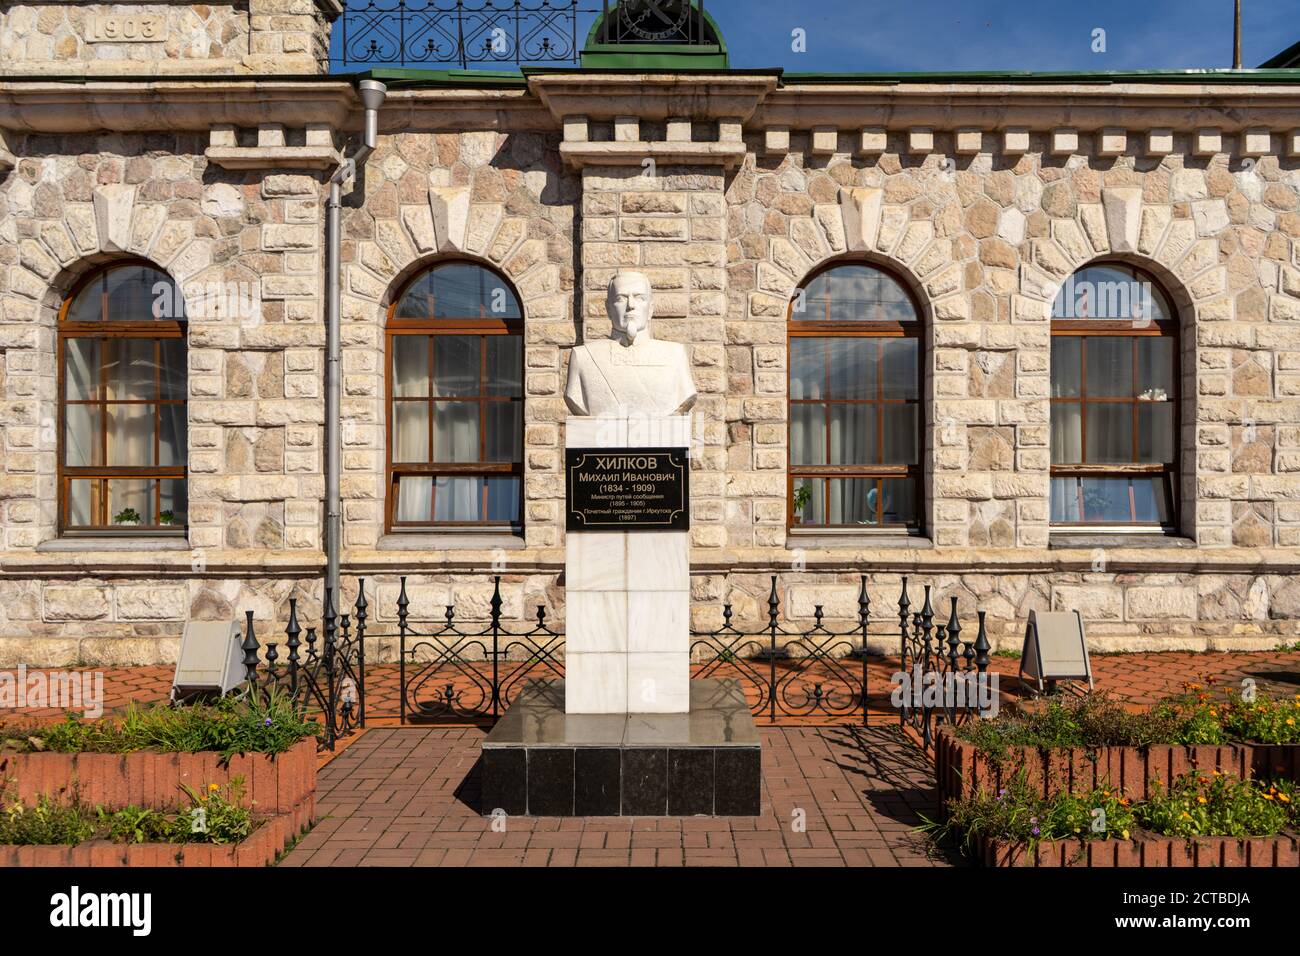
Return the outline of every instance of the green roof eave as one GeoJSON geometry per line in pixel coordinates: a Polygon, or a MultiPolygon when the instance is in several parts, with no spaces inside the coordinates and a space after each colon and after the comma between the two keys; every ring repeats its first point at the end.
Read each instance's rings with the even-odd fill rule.
{"type": "Polygon", "coordinates": [[[1169,83],[1300,83],[1300,68],[1243,70],[1221,69],[1110,71],[967,71],[826,73],[812,72],[783,72],[781,85],[802,84],[822,84],[829,85],[863,83],[1006,83],[1045,84],[1063,82],[1132,83],[1152,82],[1169,83]]]}
{"type": "Polygon", "coordinates": [[[718,45],[698,45],[692,46],[652,44],[593,44],[584,48],[581,53],[581,68],[591,70],[669,70],[694,71],[705,70],[716,72],[728,70],[728,59],[724,48],[718,45]]]}
{"type": "Polygon", "coordinates": [[[1151,83],[1300,84],[1300,68],[1108,71],[947,71],[925,72],[786,72],[779,68],[734,69],[719,65],[708,55],[684,58],[680,50],[661,59],[649,52],[626,53],[628,46],[619,46],[620,53],[601,58],[598,65],[589,62],[585,52],[582,66],[529,66],[514,70],[382,68],[362,72],[330,74],[311,78],[351,81],[367,78],[379,80],[395,88],[412,87],[474,89],[524,89],[530,75],[589,73],[725,73],[731,75],[773,75],[780,78],[780,85],[925,84],[970,84],[993,83],[1015,84],[1090,83],[1151,83]]]}
{"type": "Polygon", "coordinates": [[[335,74],[331,76],[352,80],[371,79],[383,82],[391,88],[414,87],[474,89],[489,88],[526,88],[526,79],[522,72],[514,70],[426,69],[412,68],[382,68],[357,73],[335,74]]]}

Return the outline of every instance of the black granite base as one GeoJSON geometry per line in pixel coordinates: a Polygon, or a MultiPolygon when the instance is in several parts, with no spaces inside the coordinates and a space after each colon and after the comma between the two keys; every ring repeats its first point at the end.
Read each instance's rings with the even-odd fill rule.
{"type": "Polygon", "coordinates": [[[535,682],[522,692],[481,744],[482,811],[487,815],[499,809],[511,815],[550,816],[641,815],[645,816],[756,815],[760,812],[761,768],[760,744],[753,718],[739,683],[733,680],[692,680],[688,714],[565,715],[563,681],[535,682]]]}

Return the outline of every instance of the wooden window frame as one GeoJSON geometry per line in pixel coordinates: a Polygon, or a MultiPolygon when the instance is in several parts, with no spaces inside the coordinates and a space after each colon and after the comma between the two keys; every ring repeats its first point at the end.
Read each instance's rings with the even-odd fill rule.
{"type": "MultiPolygon", "coordinates": [[[[513,285],[498,270],[471,259],[448,259],[429,264],[406,281],[387,309],[384,358],[385,402],[385,533],[434,533],[447,531],[523,533],[524,513],[522,433],[519,437],[521,453],[519,462],[414,463],[393,461],[395,402],[425,403],[429,408],[429,458],[434,456],[434,409],[439,401],[476,401],[479,405],[479,455],[485,454],[487,435],[487,404],[493,402],[518,402],[521,408],[519,429],[523,430],[524,378],[526,364],[522,302],[513,285]],[[522,314],[517,319],[488,316],[397,318],[396,311],[414,284],[435,268],[456,264],[473,266],[492,274],[511,293],[522,314]],[[440,476],[493,477],[514,476],[519,478],[518,521],[439,521],[431,518],[436,511],[436,479],[440,476]],[[437,336],[480,336],[478,392],[472,395],[439,397],[432,396],[436,340],[437,336]],[[396,398],[393,392],[394,381],[393,362],[395,341],[406,336],[429,336],[431,340],[428,358],[430,394],[424,397],[396,398]],[[520,338],[520,396],[488,396],[484,391],[487,378],[487,336],[512,335],[520,338]],[[395,517],[400,477],[428,475],[434,478],[429,522],[398,522],[395,517]]],[[[483,488],[482,511],[487,511],[487,484],[483,488]]]]}
{"type": "MultiPolygon", "coordinates": [[[[1131,321],[1081,318],[1051,319],[1050,338],[1079,338],[1083,340],[1080,352],[1079,396],[1050,396],[1051,405],[1077,405],[1080,410],[1080,457],[1087,457],[1087,404],[1126,404],[1131,406],[1133,463],[1049,463],[1049,479],[1084,477],[1129,478],[1158,475],[1162,477],[1165,508],[1169,522],[1111,521],[1086,521],[1050,522],[1053,531],[1102,532],[1177,533],[1181,502],[1177,491],[1180,472],[1182,409],[1182,344],[1180,322],[1173,300],[1163,285],[1149,271],[1122,261],[1100,260],[1080,268],[1106,267],[1130,272],[1135,280],[1149,282],[1160,295],[1169,317],[1138,326],[1131,321]],[[1140,407],[1145,403],[1136,397],[1138,390],[1138,340],[1151,337],[1170,339],[1173,363],[1169,401],[1172,405],[1174,442],[1171,463],[1138,462],[1140,407]],[[1133,396],[1087,396],[1087,338],[1131,339],[1133,396]]],[[[1131,486],[1129,492],[1129,515],[1136,515],[1136,504],[1131,486]]],[[[1083,514],[1083,504],[1079,501],[1079,512],[1083,514]]],[[[1049,417],[1049,451],[1051,438],[1049,417]]]]}
{"type": "Polygon", "coordinates": [[[108,293],[106,283],[102,292],[99,322],[77,322],[67,319],[72,304],[95,282],[103,282],[109,273],[125,267],[147,268],[178,287],[179,283],[164,270],[148,260],[133,258],[112,261],[94,270],[78,281],[64,298],[57,319],[56,367],[58,413],[56,463],[58,527],[59,536],[82,537],[184,536],[188,525],[164,524],[121,526],[112,524],[108,499],[108,479],[153,480],[154,515],[161,513],[161,479],[181,480],[188,495],[187,467],[188,448],[184,449],[186,462],[173,466],[70,466],[66,464],[66,418],[69,405],[94,405],[102,411],[96,441],[101,444],[102,458],[107,462],[108,406],[120,404],[154,405],[154,462],[159,459],[162,405],[188,407],[188,399],[161,399],[161,341],[178,338],[185,347],[186,364],[184,370],[188,387],[187,321],[174,319],[114,320],[108,316],[108,293]],[[155,378],[153,399],[107,400],[102,360],[106,350],[101,349],[101,364],[96,399],[68,400],[66,392],[65,344],[71,339],[117,340],[147,338],[155,341],[155,378]],[[105,517],[105,524],[77,525],[69,524],[70,485],[73,480],[101,480],[97,501],[91,505],[105,517]]]}
{"type": "Polygon", "coordinates": [[[803,279],[787,309],[787,400],[789,412],[797,404],[816,404],[828,406],[827,426],[829,430],[829,408],[835,405],[872,404],[877,412],[876,445],[877,457],[881,457],[884,445],[884,407],[891,405],[915,405],[917,463],[909,465],[795,465],[792,460],[792,414],[787,414],[786,478],[786,527],[791,531],[821,534],[920,535],[924,532],[925,377],[926,355],[924,314],[912,289],[897,272],[872,262],[856,260],[837,260],[824,265],[803,279]],[[880,353],[877,349],[876,396],[868,399],[791,399],[790,378],[793,371],[792,342],[798,338],[911,338],[917,342],[916,399],[884,399],[880,353]],[[859,266],[878,271],[893,280],[905,292],[916,319],[909,322],[878,320],[838,322],[794,318],[794,303],[799,293],[824,273],[848,266],[859,266]],[[810,478],[823,482],[823,500],[829,508],[830,479],[839,478],[875,479],[877,494],[876,521],[873,525],[810,523],[795,520],[794,490],[797,483],[810,478]],[[911,479],[916,516],[913,523],[881,523],[884,501],[882,482],[888,479],[911,479]]]}

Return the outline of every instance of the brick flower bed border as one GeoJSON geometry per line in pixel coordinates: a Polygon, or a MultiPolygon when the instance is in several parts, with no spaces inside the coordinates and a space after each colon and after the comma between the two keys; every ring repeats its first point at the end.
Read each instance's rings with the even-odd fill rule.
{"type": "Polygon", "coordinates": [[[1300,865],[1300,847],[1294,835],[1282,834],[1272,837],[1241,838],[1229,837],[1171,837],[1142,832],[1134,840],[1042,841],[1030,852],[1028,845],[993,838],[977,837],[973,840],[975,860],[986,867],[1073,867],[1086,868],[1243,867],[1294,868],[1300,865]]]}
{"type": "Polygon", "coordinates": [[[184,800],[183,783],[199,792],[211,782],[223,786],[236,778],[244,778],[244,802],[261,814],[293,814],[306,807],[306,823],[314,817],[317,761],[316,739],[308,737],[279,755],[254,754],[236,755],[224,766],[216,752],[164,753],[144,751],[122,754],[44,752],[0,755],[0,789],[9,788],[24,805],[33,805],[41,794],[52,796],[70,789],[75,782],[81,803],[119,809],[131,805],[162,810],[171,809],[184,800]]]}
{"type": "Polygon", "coordinates": [[[123,754],[75,753],[0,754],[0,789],[6,788],[27,806],[34,805],[39,796],[71,792],[74,783],[81,803],[119,809],[130,805],[168,811],[184,802],[183,784],[201,793],[210,783],[223,787],[236,778],[243,778],[243,803],[263,819],[261,825],[239,845],[187,844],[118,844],[99,839],[75,846],[0,846],[0,866],[153,866],[266,866],[314,821],[317,762],[317,742],[309,737],[281,754],[239,754],[223,765],[215,752],[185,753],[138,752],[123,754]]]}
{"type": "Polygon", "coordinates": [[[191,844],[122,844],[101,839],[73,846],[53,845],[0,846],[0,867],[225,867],[229,866],[256,867],[270,865],[308,823],[305,806],[298,813],[280,813],[268,818],[244,841],[235,845],[191,844]]]}
{"type": "Polygon", "coordinates": [[[1029,785],[1046,797],[1069,791],[1080,793],[1105,785],[1121,788],[1131,799],[1148,799],[1151,780],[1167,786],[1170,781],[1192,770],[1216,771],[1242,779],[1249,776],[1300,780],[1300,745],[1266,745],[1244,744],[1216,746],[1171,745],[1164,744],[1147,747],[1058,748],[1012,747],[1001,763],[979,753],[975,745],[956,738],[943,731],[935,749],[935,766],[941,806],[946,807],[948,801],[978,792],[995,793],[1023,765],[1029,785]]]}

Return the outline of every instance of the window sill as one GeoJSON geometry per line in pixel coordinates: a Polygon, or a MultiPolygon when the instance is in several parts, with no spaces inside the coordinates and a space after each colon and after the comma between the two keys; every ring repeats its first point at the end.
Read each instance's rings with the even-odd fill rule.
{"type": "Polygon", "coordinates": [[[485,533],[477,532],[449,532],[408,532],[385,534],[379,540],[375,550],[384,551],[426,551],[522,549],[526,546],[522,533],[500,532],[485,533]]]}
{"type": "Polygon", "coordinates": [[[1193,549],[1197,546],[1192,539],[1176,535],[1150,531],[1140,531],[1101,533],[1081,531],[1051,531],[1049,535],[1048,549],[1083,549],[1138,548],[1193,549]]]}
{"type": "Polygon", "coordinates": [[[37,553],[101,552],[127,552],[144,550],[189,551],[191,547],[185,535],[146,535],[136,536],[115,534],[111,535],[55,538],[39,544],[36,549],[37,553]]]}
{"type": "Polygon", "coordinates": [[[826,549],[843,548],[866,549],[916,549],[927,550],[933,548],[933,541],[927,537],[903,532],[869,533],[835,533],[822,530],[792,528],[787,531],[786,549],[826,549]]]}

